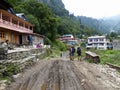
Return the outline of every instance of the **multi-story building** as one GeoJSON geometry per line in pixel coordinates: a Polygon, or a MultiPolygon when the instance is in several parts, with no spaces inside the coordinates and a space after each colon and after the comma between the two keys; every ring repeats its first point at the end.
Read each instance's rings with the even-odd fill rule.
{"type": "Polygon", "coordinates": [[[35,44],[39,43],[44,44],[44,36],[34,33],[33,32],[33,25],[27,21],[26,22],[26,18],[24,14],[25,13],[21,13],[17,14],[13,11],[12,7],[9,3],[4,0],[0,0],[0,42],[6,42],[4,41],[9,40],[9,43],[14,44],[22,45],[25,44],[29,44],[29,40],[31,36],[32,37],[31,39],[33,44],[37,45],[35,44]]]}
{"type": "Polygon", "coordinates": [[[33,26],[32,24],[28,22],[23,19],[22,19],[17,16],[16,15],[12,9],[12,6],[4,0],[0,0],[0,42],[4,42],[5,40],[9,40],[9,43],[18,44],[24,44],[28,43],[28,39],[27,39],[29,35],[33,33],[33,26]]]}
{"type": "Polygon", "coordinates": [[[110,43],[106,38],[106,36],[90,36],[92,37],[88,37],[87,42],[86,48],[90,48],[103,49],[107,49],[108,43],[110,43]]]}

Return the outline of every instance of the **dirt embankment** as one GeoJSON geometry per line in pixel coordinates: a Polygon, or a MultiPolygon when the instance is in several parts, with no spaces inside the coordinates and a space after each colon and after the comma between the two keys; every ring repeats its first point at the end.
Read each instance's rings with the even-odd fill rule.
{"type": "MultiPolygon", "coordinates": [[[[90,64],[83,61],[82,62],[78,61],[71,61],[64,59],[56,59],[52,60],[48,60],[40,61],[33,67],[31,69],[25,70],[25,72],[21,74],[20,75],[16,80],[15,78],[15,82],[11,83],[7,89],[8,90],[120,90],[120,80],[117,79],[120,79],[120,75],[119,74],[115,74],[119,76],[118,77],[114,75],[113,77],[111,73],[106,73],[108,71],[109,72],[109,68],[104,67],[99,65],[94,64],[90,64]],[[108,70],[106,71],[104,70],[108,70]]],[[[116,72],[115,70],[114,72],[116,72]]]]}

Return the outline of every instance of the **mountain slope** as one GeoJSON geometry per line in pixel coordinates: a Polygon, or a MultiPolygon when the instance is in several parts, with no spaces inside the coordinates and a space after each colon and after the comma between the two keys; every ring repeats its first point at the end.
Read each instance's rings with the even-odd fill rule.
{"type": "Polygon", "coordinates": [[[120,15],[115,15],[117,16],[113,16],[108,18],[104,18],[101,20],[104,24],[108,26],[111,32],[116,32],[120,34],[120,15]]]}
{"type": "Polygon", "coordinates": [[[61,34],[65,34],[70,33],[75,35],[77,34],[81,35],[83,34],[87,35],[91,35],[100,33],[98,30],[92,27],[87,26],[83,24],[81,26],[81,24],[77,18],[77,16],[76,18],[73,14],[69,14],[69,11],[66,10],[64,5],[62,1],[63,0],[37,0],[40,2],[45,4],[51,9],[54,14],[60,17],[60,21],[58,29],[58,33],[61,34]]]}
{"type": "Polygon", "coordinates": [[[57,14],[55,15],[64,16],[69,14],[69,13],[65,8],[64,4],[63,4],[62,0],[37,0],[40,2],[45,3],[48,7],[52,9],[53,13],[57,14]]]}
{"type": "Polygon", "coordinates": [[[88,17],[83,16],[79,16],[77,17],[81,23],[82,24],[83,24],[96,29],[103,33],[108,33],[109,31],[109,27],[107,25],[106,26],[102,20],[99,20],[88,17]]]}

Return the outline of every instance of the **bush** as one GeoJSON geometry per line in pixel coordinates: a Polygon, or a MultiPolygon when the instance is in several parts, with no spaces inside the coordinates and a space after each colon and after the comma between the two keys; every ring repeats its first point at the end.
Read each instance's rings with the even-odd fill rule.
{"type": "Polygon", "coordinates": [[[20,73],[20,68],[18,67],[19,66],[13,63],[7,63],[3,71],[2,72],[1,76],[5,77],[9,77],[13,75],[18,73],[19,71],[20,73]]]}
{"type": "Polygon", "coordinates": [[[83,47],[86,47],[86,44],[85,43],[81,43],[82,48],[83,47]]]}
{"type": "Polygon", "coordinates": [[[67,47],[64,43],[58,40],[57,39],[55,43],[54,43],[59,50],[62,51],[66,51],[67,47]]]}

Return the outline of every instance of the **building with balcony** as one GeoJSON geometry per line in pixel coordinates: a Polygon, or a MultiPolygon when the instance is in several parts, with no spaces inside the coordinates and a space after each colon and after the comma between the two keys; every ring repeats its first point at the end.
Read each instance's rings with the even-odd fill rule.
{"type": "Polygon", "coordinates": [[[74,45],[78,43],[78,40],[75,38],[74,37],[72,34],[65,34],[67,35],[63,35],[59,37],[59,40],[63,42],[68,45],[74,45]]]}
{"type": "Polygon", "coordinates": [[[32,34],[33,34],[33,26],[32,24],[17,16],[16,15],[12,9],[12,6],[4,0],[0,0],[0,42],[4,42],[5,40],[9,40],[9,43],[16,44],[27,44],[28,42],[28,36],[32,34]]]}
{"type": "Polygon", "coordinates": [[[74,40],[74,36],[71,34],[65,34],[67,35],[63,35],[59,37],[59,40],[63,41],[74,40]]]}
{"type": "Polygon", "coordinates": [[[106,38],[106,36],[90,36],[92,37],[88,37],[87,42],[86,48],[92,48],[101,49],[105,49],[106,50],[109,43],[110,43],[106,38]]]}

